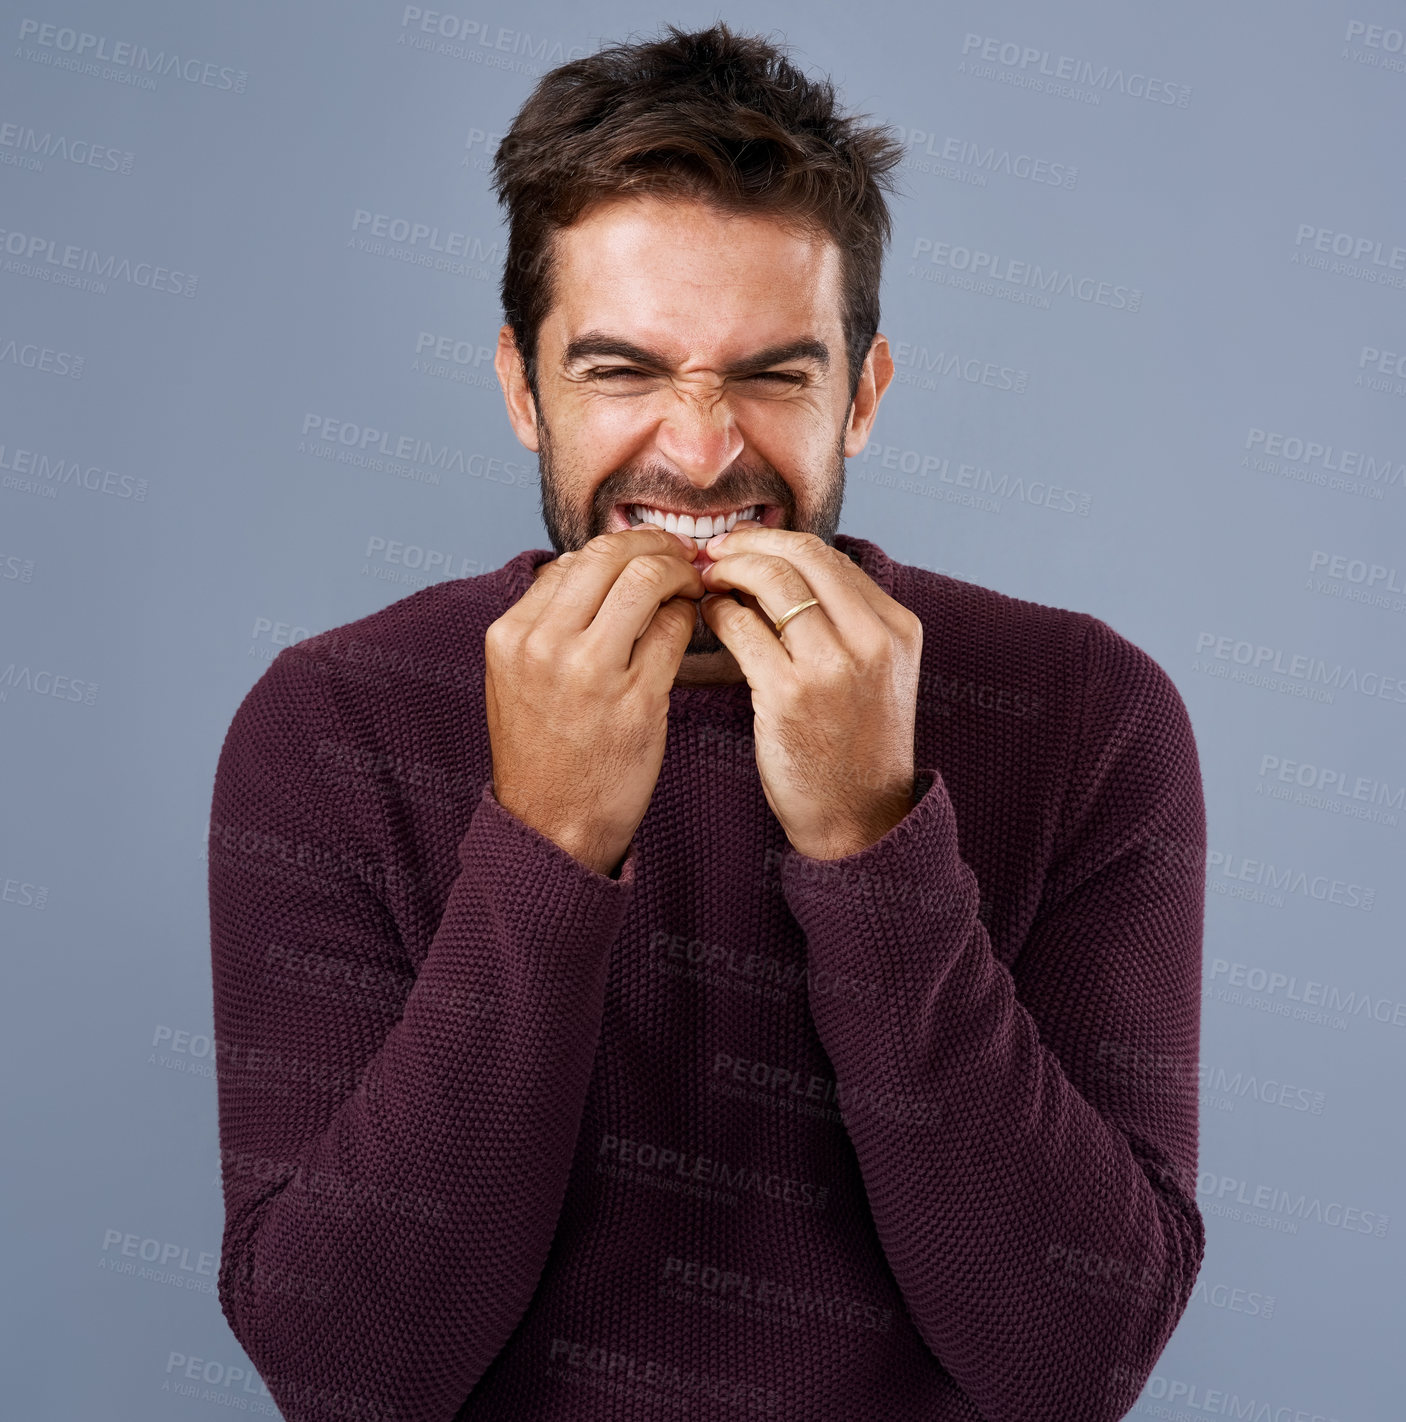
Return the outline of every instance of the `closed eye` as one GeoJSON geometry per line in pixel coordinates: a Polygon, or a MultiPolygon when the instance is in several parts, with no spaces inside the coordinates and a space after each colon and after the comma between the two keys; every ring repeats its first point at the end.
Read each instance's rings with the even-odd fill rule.
{"type": "MultiPolygon", "coordinates": [[[[759,371],[736,378],[746,381],[777,382],[784,385],[798,387],[805,384],[808,378],[805,373],[792,371],[759,371]]],[[[610,381],[618,378],[653,379],[655,375],[630,367],[614,366],[594,368],[588,372],[589,378],[595,380],[610,381]]]]}

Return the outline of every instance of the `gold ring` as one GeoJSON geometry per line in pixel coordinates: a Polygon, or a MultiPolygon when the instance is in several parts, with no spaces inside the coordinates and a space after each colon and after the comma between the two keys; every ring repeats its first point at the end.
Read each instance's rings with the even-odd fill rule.
{"type": "Polygon", "coordinates": [[[818,605],[819,599],[812,597],[795,605],[774,622],[775,630],[779,638],[785,624],[799,612],[813,605],[818,605]]]}

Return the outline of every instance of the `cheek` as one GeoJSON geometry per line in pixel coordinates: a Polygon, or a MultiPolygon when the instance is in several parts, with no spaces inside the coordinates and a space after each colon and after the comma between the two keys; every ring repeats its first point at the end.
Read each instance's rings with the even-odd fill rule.
{"type": "Polygon", "coordinates": [[[779,408],[750,419],[742,426],[749,448],[764,459],[795,487],[801,488],[829,481],[834,448],[838,443],[838,434],[832,436],[830,424],[813,409],[779,408]]]}
{"type": "Polygon", "coordinates": [[[586,402],[573,412],[570,419],[570,437],[584,466],[611,470],[631,457],[648,438],[651,430],[657,423],[657,415],[651,416],[644,401],[599,400],[586,402]]]}

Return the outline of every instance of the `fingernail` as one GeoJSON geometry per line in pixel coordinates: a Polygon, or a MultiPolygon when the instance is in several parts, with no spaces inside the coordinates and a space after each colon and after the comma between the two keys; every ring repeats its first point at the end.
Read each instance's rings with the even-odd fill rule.
{"type": "Polygon", "coordinates": [[[705,546],[710,552],[721,545],[722,541],[728,536],[728,530],[722,533],[713,535],[709,539],[705,546]]]}

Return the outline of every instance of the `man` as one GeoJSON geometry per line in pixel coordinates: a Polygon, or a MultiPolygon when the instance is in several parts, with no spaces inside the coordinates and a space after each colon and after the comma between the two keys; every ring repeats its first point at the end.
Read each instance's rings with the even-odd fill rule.
{"type": "Polygon", "coordinates": [[[511,222],[497,367],[514,431],[539,456],[550,551],[529,549],[488,575],[443,583],[281,653],[237,710],[217,767],[209,858],[225,1229],[218,1292],[226,1316],[287,1418],[498,1419],[696,1417],[1101,1422],[1129,1409],[1186,1306],[1205,1246],[1195,1194],[1204,807],[1186,708],[1157,663],[1101,621],[894,563],[873,542],[837,533],[845,457],[863,449],[893,367],[876,320],[892,142],[849,117],[766,42],[717,27],[600,52],[545,76],[498,151],[496,181],[511,222]]]}

